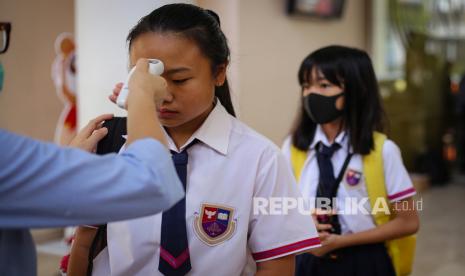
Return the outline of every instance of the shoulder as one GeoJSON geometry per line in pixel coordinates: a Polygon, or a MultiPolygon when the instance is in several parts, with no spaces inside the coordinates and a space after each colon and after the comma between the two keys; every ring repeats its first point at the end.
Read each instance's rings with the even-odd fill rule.
{"type": "Polygon", "coordinates": [[[259,156],[267,158],[271,158],[276,157],[281,155],[281,151],[278,146],[269,139],[251,128],[244,123],[235,118],[231,116],[232,120],[231,133],[231,144],[235,149],[239,149],[247,151],[251,155],[259,156]]]}
{"type": "Polygon", "coordinates": [[[386,140],[383,145],[383,158],[384,160],[388,160],[394,158],[400,157],[401,155],[400,149],[399,148],[392,140],[386,139],[386,140]]]}
{"type": "Polygon", "coordinates": [[[281,148],[283,152],[287,152],[291,150],[290,149],[292,145],[292,136],[290,135],[288,135],[284,140],[282,144],[281,148]]]}
{"type": "Polygon", "coordinates": [[[292,139],[291,135],[290,135],[285,138],[283,143],[281,147],[281,151],[288,161],[291,159],[291,155],[292,139]]]}

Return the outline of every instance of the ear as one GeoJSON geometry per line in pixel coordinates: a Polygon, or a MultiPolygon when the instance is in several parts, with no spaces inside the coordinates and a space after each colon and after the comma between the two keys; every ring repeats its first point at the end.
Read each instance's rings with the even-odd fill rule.
{"type": "Polygon", "coordinates": [[[218,86],[222,86],[224,83],[226,79],[226,71],[228,63],[227,62],[222,64],[221,64],[216,67],[215,78],[215,85],[218,86]]]}

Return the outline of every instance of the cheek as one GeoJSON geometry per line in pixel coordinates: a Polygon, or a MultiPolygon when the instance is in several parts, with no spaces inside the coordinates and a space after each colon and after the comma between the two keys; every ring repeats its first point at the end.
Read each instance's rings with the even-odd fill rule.
{"type": "Polygon", "coordinates": [[[343,96],[339,97],[336,101],[336,107],[338,110],[342,110],[344,108],[345,102],[345,98],[346,97],[343,96]]]}
{"type": "Polygon", "coordinates": [[[310,94],[310,90],[308,89],[303,89],[302,92],[302,96],[304,97],[309,95],[310,94]]]}
{"type": "Polygon", "coordinates": [[[182,103],[183,109],[188,110],[195,113],[198,112],[203,111],[203,109],[210,107],[214,99],[214,85],[207,85],[201,81],[192,81],[192,82],[184,86],[177,89],[175,93],[175,99],[182,103]]]}

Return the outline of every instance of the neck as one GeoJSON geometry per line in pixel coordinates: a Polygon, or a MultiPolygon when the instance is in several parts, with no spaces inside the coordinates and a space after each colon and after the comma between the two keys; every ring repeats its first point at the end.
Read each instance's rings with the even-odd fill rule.
{"type": "Polygon", "coordinates": [[[167,128],[165,129],[179,150],[200,127],[204,122],[210,113],[213,109],[213,105],[200,115],[192,120],[185,123],[181,125],[174,127],[167,128]]]}
{"type": "Polygon", "coordinates": [[[341,132],[342,128],[342,117],[331,122],[324,124],[320,125],[324,133],[328,140],[331,144],[334,143],[335,140],[339,133],[341,132]]]}

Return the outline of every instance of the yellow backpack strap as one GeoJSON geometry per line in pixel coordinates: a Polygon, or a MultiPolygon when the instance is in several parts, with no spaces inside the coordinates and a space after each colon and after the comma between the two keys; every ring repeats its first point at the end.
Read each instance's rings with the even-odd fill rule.
{"type": "MultiPolygon", "coordinates": [[[[374,132],[374,136],[375,148],[371,153],[363,157],[363,164],[367,190],[368,195],[372,209],[376,206],[380,207],[378,199],[384,200],[386,204],[383,206],[389,206],[389,202],[387,196],[385,181],[382,150],[386,137],[383,133],[374,132]]],[[[403,276],[410,275],[413,265],[416,243],[416,235],[412,235],[398,239],[387,241],[386,244],[387,249],[392,261],[397,276],[403,276]]],[[[376,225],[381,225],[388,222],[391,218],[390,214],[386,214],[384,209],[379,208],[379,212],[372,214],[376,225]]]]}
{"type": "MultiPolygon", "coordinates": [[[[387,200],[387,195],[385,181],[383,162],[383,147],[386,137],[384,134],[378,132],[374,132],[373,136],[374,140],[374,149],[367,155],[363,156],[363,164],[367,191],[371,207],[383,207],[378,200],[387,200]]],[[[376,224],[379,225],[383,224],[389,221],[390,215],[380,208],[378,212],[372,214],[376,224]]]]}
{"type": "Polygon", "coordinates": [[[290,149],[291,157],[291,163],[295,178],[298,184],[300,180],[300,178],[304,164],[307,158],[307,152],[299,149],[293,145],[292,144],[290,149]]]}

